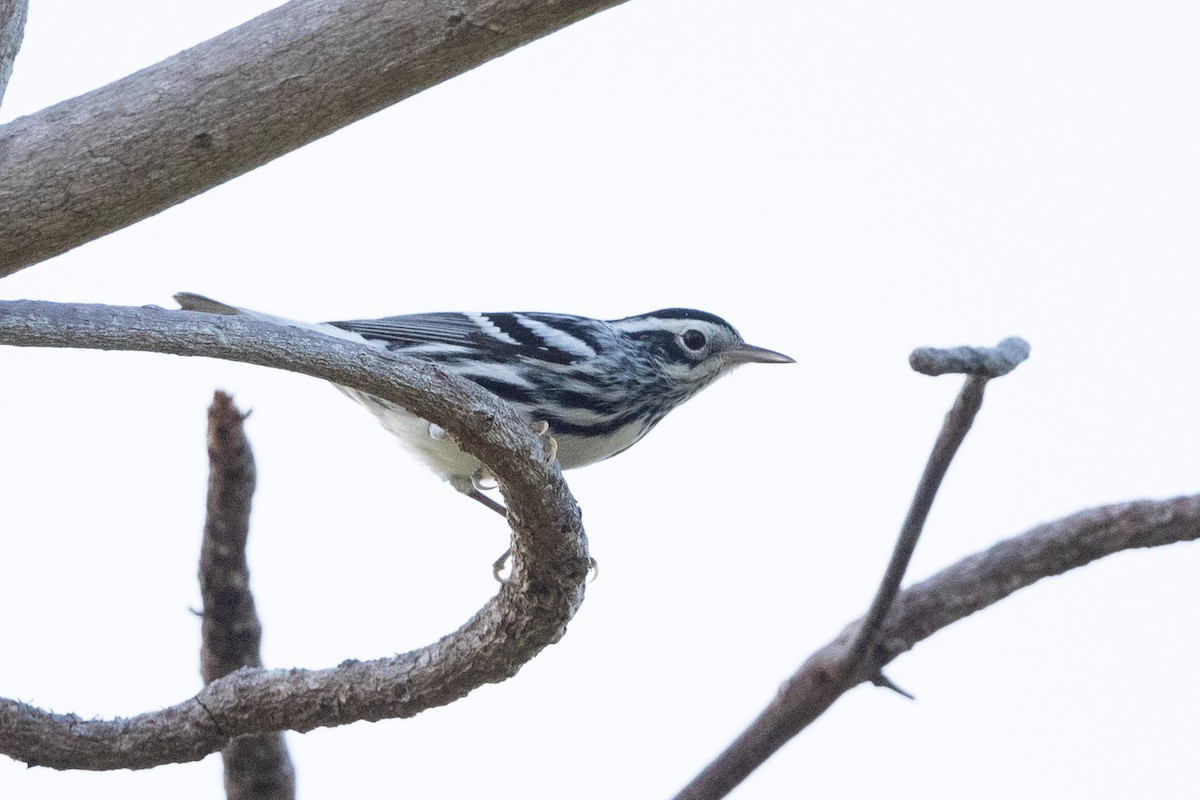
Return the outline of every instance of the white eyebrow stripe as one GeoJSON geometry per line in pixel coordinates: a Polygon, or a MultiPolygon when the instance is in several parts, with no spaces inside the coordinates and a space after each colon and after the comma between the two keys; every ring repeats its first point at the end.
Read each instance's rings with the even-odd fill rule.
{"type": "Polygon", "coordinates": [[[704,320],[700,320],[649,318],[633,318],[613,322],[609,324],[625,333],[637,333],[647,331],[665,331],[675,333],[681,333],[690,329],[701,329],[707,331],[713,330],[716,326],[704,320]]]}
{"type": "Polygon", "coordinates": [[[530,331],[548,346],[557,350],[586,358],[596,357],[596,351],[589,346],[586,342],[558,328],[517,313],[514,318],[523,326],[530,331]]]}
{"type": "Polygon", "coordinates": [[[474,323],[484,334],[504,343],[516,346],[521,344],[511,336],[502,330],[485,315],[479,312],[466,312],[464,315],[474,323]]]}

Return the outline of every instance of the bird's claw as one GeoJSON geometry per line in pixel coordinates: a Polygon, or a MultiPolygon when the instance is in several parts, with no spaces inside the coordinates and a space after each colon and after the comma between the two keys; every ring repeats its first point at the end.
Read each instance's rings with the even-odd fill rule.
{"type": "Polygon", "coordinates": [[[501,573],[504,569],[511,554],[511,548],[508,548],[493,564],[493,576],[496,581],[500,583],[504,583],[504,579],[501,577],[501,573]]]}
{"type": "MultiPolygon", "coordinates": [[[[498,583],[503,583],[505,579],[501,577],[501,573],[504,569],[511,555],[512,550],[509,547],[493,564],[493,577],[498,583]]],[[[594,558],[589,556],[588,560],[589,564],[589,572],[588,583],[594,582],[599,577],[599,562],[594,558]]]]}
{"type": "Polygon", "coordinates": [[[471,481],[474,489],[481,492],[485,491],[489,491],[497,487],[494,476],[482,464],[475,469],[471,476],[471,481]]]}
{"type": "Polygon", "coordinates": [[[549,434],[549,423],[543,419],[535,422],[531,423],[530,427],[541,439],[546,456],[545,463],[551,464],[556,460],[558,446],[557,441],[553,436],[549,434]]]}

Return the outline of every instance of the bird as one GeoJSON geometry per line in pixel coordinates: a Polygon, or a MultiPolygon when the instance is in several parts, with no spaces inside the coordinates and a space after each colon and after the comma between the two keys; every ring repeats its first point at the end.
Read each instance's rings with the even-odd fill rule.
{"type": "MultiPolygon", "coordinates": [[[[232,315],[317,331],[433,363],[488,390],[509,403],[549,444],[563,470],[578,468],[615,456],[638,442],[669,413],[734,368],[749,363],[795,363],[790,356],[746,343],[734,327],[714,314],[693,309],[670,308],[609,321],[558,313],[529,312],[467,313],[456,312],[408,314],[375,319],[306,323],[230,305],[185,291],[174,296],[183,310],[232,315]]],[[[396,404],[361,391],[335,384],[339,390],[368,409],[400,442],[456,490],[504,515],[504,505],[482,493],[491,487],[479,460],[459,448],[443,429],[396,404]]]]}

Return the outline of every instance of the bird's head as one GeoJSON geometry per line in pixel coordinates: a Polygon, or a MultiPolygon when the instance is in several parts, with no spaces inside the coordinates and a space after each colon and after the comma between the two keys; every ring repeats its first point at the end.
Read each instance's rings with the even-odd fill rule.
{"type": "Polygon", "coordinates": [[[747,344],[735,328],[723,319],[710,313],[692,309],[672,308],[612,321],[611,325],[626,335],[636,340],[653,361],[656,368],[674,387],[686,388],[686,396],[690,397],[716,379],[740,365],[750,363],[794,363],[794,359],[778,352],[747,344]]]}

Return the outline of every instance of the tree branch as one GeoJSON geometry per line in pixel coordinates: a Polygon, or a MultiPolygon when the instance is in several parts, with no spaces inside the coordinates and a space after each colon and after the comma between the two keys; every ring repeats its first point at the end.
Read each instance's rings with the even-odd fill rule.
{"type": "Polygon", "coordinates": [[[971,375],[966,381],[937,438],[900,533],[891,558],[875,597],[838,671],[839,678],[850,680],[858,674],[867,651],[876,641],[884,620],[897,594],[938,491],[952,460],[965,438],[982,404],[987,379],[971,375]]]}
{"type": "Polygon", "coordinates": [[[13,64],[22,43],[28,8],[28,0],[0,0],[0,103],[1,105],[12,72],[13,64]]]}
{"type": "Polygon", "coordinates": [[[995,347],[918,348],[911,353],[909,360],[912,369],[925,375],[936,376],[952,373],[965,374],[991,378],[999,377],[1008,374],[1030,356],[1030,345],[1019,337],[1010,337],[1003,340],[995,347]]]}
{"type": "Polygon", "coordinates": [[[0,127],[0,175],[5,176],[0,198],[0,277],[155,214],[394,103],[623,0],[574,0],[560,3],[529,0],[293,0],[234,29],[121,80],[0,127]]]}
{"type": "MultiPolygon", "coordinates": [[[[884,623],[875,646],[868,654],[861,676],[878,673],[888,663],[938,631],[1046,577],[1057,575],[1123,550],[1161,546],[1200,538],[1200,494],[1161,501],[1141,501],[1098,507],[1035,528],[964,559],[900,593],[884,623]]],[[[849,624],[835,640],[814,653],[780,689],[777,695],[747,730],[676,796],[676,800],[712,800],[723,797],[771,755],[828,709],[842,694],[868,677],[849,683],[839,680],[836,673],[862,621],[849,624]]]]}
{"type": "Polygon", "coordinates": [[[208,684],[196,697],[165,709],[116,720],[83,720],[73,715],[55,714],[10,700],[0,700],[0,751],[32,765],[82,769],[140,768],[199,759],[241,736],[409,716],[456,700],[483,683],[504,681],[544,647],[560,639],[583,598],[588,559],[579,512],[555,462],[549,464],[541,441],[514,411],[485,390],[428,364],[339,339],[244,318],[159,309],[17,301],[0,303],[0,344],[144,351],[221,358],[296,371],[349,386],[396,402],[445,429],[464,449],[485,463],[506,497],[513,534],[513,570],[497,595],[457,631],[422,649],[371,662],[346,662],[331,670],[241,670],[208,684]]]}
{"type": "MultiPolygon", "coordinates": [[[[1029,357],[1030,345],[1018,337],[1008,337],[995,347],[919,348],[910,355],[910,364],[914,370],[929,375],[956,373],[968,375],[956,401],[947,416],[925,467],[880,586],[857,634],[838,670],[838,675],[844,682],[856,675],[867,651],[878,640],[879,630],[898,592],[939,489],[953,459],[970,429],[981,406],[988,380],[1008,374],[1029,357]]],[[[867,674],[873,682],[909,696],[879,672],[867,674]]]]}
{"type": "MultiPolygon", "coordinates": [[[[261,627],[255,608],[245,550],[256,474],[254,458],[243,427],[245,416],[235,407],[229,394],[217,391],[208,414],[209,491],[199,573],[202,598],[201,674],[206,685],[244,666],[261,667],[261,627]]],[[[226,796],[230,800],[292,800],[295,795],[295,773],[282,732],[236,738],[222,751],[226,796]]]]}
{"type": "Polygon", "coordinates": [[[262,663],[259,651],[262,633],[249,583],[249,571],[245,549],[248,538],[251,501],[256,481],[256,470],[253,455],[243,429],[243,416],[226,393],[217,391],[208,412],[209,481],[206,517],[200,557],[199,578],[202,602],[202,630],[201,675],[206,684],[245,666],[260,667],[262,663]]]}

